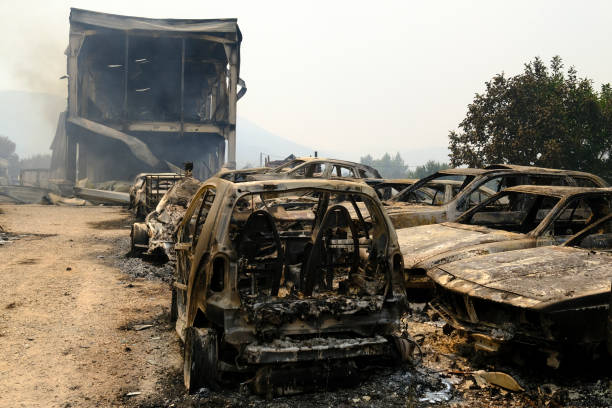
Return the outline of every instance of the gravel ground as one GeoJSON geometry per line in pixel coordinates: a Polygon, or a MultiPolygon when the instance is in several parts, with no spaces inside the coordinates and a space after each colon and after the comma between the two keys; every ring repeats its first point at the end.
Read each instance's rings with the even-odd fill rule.
{"type": "Polygon", "coordinates": [[[219,391],[204,389],[193,395],[186,394],[182,379],[182,348],[173,327],[168,321],[172,264],[157,264],[129,256],[129,215],[119,209],[86,207],[10,206],[0,218],[2,225],[17,235],[3,233],[0,238],[11,243],[0,245],[1,272],[0,288],[6,299],[0,306],[0,341],[3,345],[4,361],[0,361],[0,406],[86,406],[169,407],[402,407],[612,407],[612,379],[609,359],[592,362],[584,359],[559,370],[548,369],[541,361],[504,355],[487,356],[475,353],[470,343],[459,333],[451,331],[422,304],[415,304],[403,320],[403,328],[419,342],[423,360],[412,366],[372,367],[361,373],[362,380],[356,385],[341,385],[316,392],[271,400],[239,391],[238,385],[219,391]],[[487,383],[478,384],[473,373],[478,370],[506,373],[516,380],[525,391],[511,392],[487,383]]]}

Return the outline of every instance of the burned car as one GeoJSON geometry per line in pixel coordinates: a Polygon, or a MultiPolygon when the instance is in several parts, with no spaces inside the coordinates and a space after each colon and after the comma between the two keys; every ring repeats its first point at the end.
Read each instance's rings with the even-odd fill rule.
{"type": "Polygon", "coordinates": [[[176,320],[176,331],[184,342],[184,378],[186,387],[192,392],[203,385],[214,387],[237,376],[256,393],[270,395],[288,394],[307,390],[335,379],[356,378],[361,364],[387,359],[391,362],[409,357],[410,348],[406,339],[397,335],[405,300],[402,272],[402,260],[395,232],[374,190],[364,184],[344,181],[314,180],[284,180],[235,184],[222,179],[213,178],[206,181],[194,197],[177,231],[177,265],[173,292],[172,315],[176,320]],[[347,207],[355,209],[358,218],[350,217],[347,207]]]}
{"type": "MultiPolygon", "coordinates": [[[[430,268],[461,259],[481,255],[541,246],[562,244],[568,237],[609,214],[612,200],[612,189],[547,186],[516,186],[504,190],[465,213],[454,222],[428,225],[396,230],[404,259],[406,283],[408,290],[416,289],[413,294],[418,296],[420,289],[433,289],[433,284],[425,273],[430,268]]],[[[427,296],[426,290],[419,294],[427,296]]]]}
{"type": "Polygon", "coordinates": [[[403,228],[437,223],[456,220],[460,215],[489,197],[491,192],[496,193],[508,187],[519,185],[561,185],[585,187],[604,187],[609,186],[604,180],[593,174],[581,172],[502,164],[490,166],[484,169],[466,168],[459,168],[442,170],[422,179],[400,192],[389,200],[385,200],[386,210],[396,228],[403,228]],[[423,190],[429,190],[436,193],[430,199],[422,194],[423,190]]]}
{"type": "Polygon", "coordinates": [[[247,181],[247,178],[252,175],[261,174],[271,170],[271,167],[259,167],[255,168],[249,168],[237,170],[222,169],[221,171],[214,175],[214,177],[221,178],[233,182],[242,182],[247,181]]]}
{"type": "Polygon", "coordinates": [[[161,199],[182,176],[176,173],[142,173],[137,175],[134,182],[129,191],[130,203],[128,209],[132,210],[136,217],[140,217],[144,218],[149,213],[154,210],[161,199]]]}
{"type": "Polygon", "coordinates": [[[369,166],[363,164],[342,160],[311,157],[300,157],[292,160],[265,173],[249,176],[249,180],[297,179],[312,178],[319,178],[328,179],[332,178],[355,179],[382,179],[380,173],[375,169],[369,166]]]}
{"type": "Polygon", "coordinates": [[[381,200],[388,200],[397,195],[401,191],[412,185],[418,181],[418,179],[369,179],[365,182],[369,185],[374,188],[378,195],[381,200]]]}
{"type": "MultiPolygon", "coordinates": [[[[563,352],[592,354],[606,354],[606,341],[612,340],[612,327],[609,320],[610,313],[612,270],[612,213],[608,215],[576,232],[561,245],[526,249],[499,254],[474,257],[435,267],[428,271],[428,275],[436,284],[438,297],[431,305],[454,327],[471,334],[478,349],[494,352],[511,342],[535,346],[548,353],[547,363],[556,368],[562,360],[563,352]]],[[[567,227],[564,220],[556,220],[563,230],[567,227]]]]}
{"type": "Polygon", "coordinates": [[[146,255],[154,258],[158,261],[165,262],[174,259],[174,234],[186,210],[191,199],[198,190],[201,182],[191,176],[191,171],[177,182],[166,192],[153,211],[148,214],[143,223],[133,223],[131,231],[131,250],[132,254],[146,255]]]}

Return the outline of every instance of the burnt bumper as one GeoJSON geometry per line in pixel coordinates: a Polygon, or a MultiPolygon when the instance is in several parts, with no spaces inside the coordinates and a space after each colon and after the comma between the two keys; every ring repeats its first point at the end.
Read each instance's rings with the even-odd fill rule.
{"type": "Polygon", "coordinates": [[[373,337],[348,338],[344,339],[332,338],[319,338],[303,340],[276,340],[270,343],[248,345],[244,351],[243,357],[250,364],[267,364],[301,362],[329,360],[336,359],[344,359],[369,356],[378,356],[391,355],[391,343],[385,338],[378,335],[373,337]]]}

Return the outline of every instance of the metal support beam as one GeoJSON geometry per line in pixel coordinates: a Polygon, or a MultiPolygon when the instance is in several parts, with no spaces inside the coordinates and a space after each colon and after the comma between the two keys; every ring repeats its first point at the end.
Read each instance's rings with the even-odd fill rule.
{"type": "Polygon", "coordinates": [[[123,116],[124,120],[128,120],[128,82],[129,76],[128,78],[129,71],[128,73],[129,57],[129,35],[126,30],[125,37],[124,62],[124,87],[123,110],[123,116]]]}
{"type": "Polygon", "coordinates": [[[185,64],[185,38],[182,38],[181,45],[181,68],[180,103],[180,135],[183,136],[184,132],[184,86],[185,64]]]}
{"type": "Polygon", "coordinates": [[[237,95],[238,73],[238,58],[237,51],[235,46],[231,46],[231,49],[229,61],[229,72],[230,70],[228,102],[229,107],[228,128],[227,138],[228,142],[228,159],[227,168],[236,168],[236,118],[237,114],[236,110],[237,106],[237,95]]]}

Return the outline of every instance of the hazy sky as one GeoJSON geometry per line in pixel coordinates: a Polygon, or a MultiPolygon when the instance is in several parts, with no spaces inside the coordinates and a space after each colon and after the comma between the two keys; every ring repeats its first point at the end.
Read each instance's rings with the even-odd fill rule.
{"type": "Polygon", "coordinates": [[[374,154],[446,146],[448,131],[456,128],[476,92],[482,92],[485,81],[501,71],[511,75],[520,72],[524,63],[538,55],[547,61],[554,55],[561,55],[567,66],[574,65],[581,76],[592,78],[596,86],[611,81],[612,1],[396,1],[300,1],[231,1],[227,0],[163,1],[112,0],[54,1],[1,0],[0,26],[3,34],[0,38],[0,90],[14,89],[65,94],[65,82],[57,78],[65,73],[65,50],[68,40],[69,7],[146,17],[205,18],[236,17],[243,34],[241,77],[247,82],[248,92],[239,103],[237,114],[280,136],[323,150],[344,151],[350,156],[366,153],[374,154]]]}

